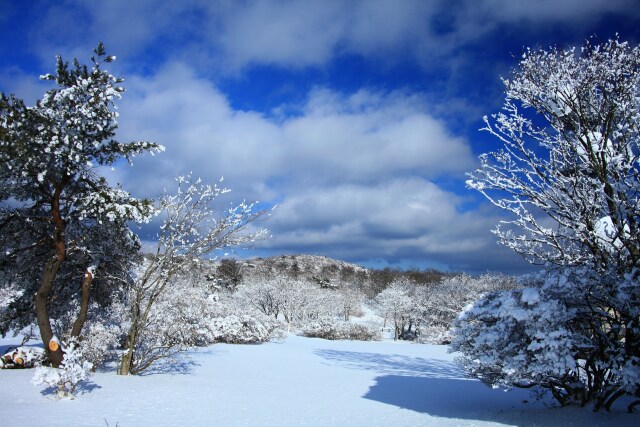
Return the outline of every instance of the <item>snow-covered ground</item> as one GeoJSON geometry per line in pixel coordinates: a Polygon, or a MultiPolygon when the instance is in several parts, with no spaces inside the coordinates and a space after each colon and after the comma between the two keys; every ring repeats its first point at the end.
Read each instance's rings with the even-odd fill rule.
{"type": "MultiPolygon", "coordinates": [[[[377,342],[329,341],[291,335],[283,341],[257,345],[217,345],[197,351],[179,364],[154,371],[142,376],[120,377],[112,371],[95,373],[75,400],[56,400],[30,383],[34,370],[0,370],[0,425],[12,426],[242,426],[490,426],[494,425],[559,426],[640,426],[640,415],[621,412],[606,414],[578,408],[548,409],[524,390],[501,391],[493,390],[474,380],[465,379],[445,346],[425,345],[389,341],[377,342]]],[[[17,339],[0,339],[0,351],[17,339]]]]}

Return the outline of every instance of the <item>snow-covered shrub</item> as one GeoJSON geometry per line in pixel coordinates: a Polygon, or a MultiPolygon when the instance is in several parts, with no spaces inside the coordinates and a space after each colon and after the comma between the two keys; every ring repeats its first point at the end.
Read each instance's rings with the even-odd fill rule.
{"type": "Polygon", "coordinates": [[[443,278],[440,282],[431,285],[417,287],[413,294],[414,303],[418,312],[416,316],[420,320],[416,338],[420,342],[436,344],[447,344],[452,340],[451,325],[463,308],[479,299],[485,294],[492,291],[512,289],[518,286],[514,278],[505,275],[487,274],[479,276],[473,276],[466,274],[457,274],[443,278]]]}
{"type": "Polygon", "coordinates": [[[243,305],[259,311],[268,316],[273,316],[276,320],[282,311],[283,297],[281,290],[280,281],[270,280],[257,278],[252,281],[240,286],[235,296],[236,301],[243,305]]]}
{"type": "Polygon", "coordinates": [[[269,341],[275,338],[282,338],[284,333],[280,322],[261,313],[230,315],[223,317],[210,318],[206,322],[207,336],[211,343],[216,342],[238,344],[255,344],[269,341]]]}
{"type": "Polygon", "coordinates": [[[431,325],[427,324],[420,328],[419,334],[416,338],[416,342],[427,344],[447,345],[450,344],[453,338],[453,334],[450,325],[445,326],[443,325],[431,325]]]}
{"type": "Polygon", "coordinates": [[[451,350],[463,352],[459,360],[470,373],[490,385],[527,387],[538,385],[548,389],[561,404],[578,403],[583,405],[594,400],[597,408],[608,407],[623,394],[637,394],[640,375],[640,360],[634,354],[635,349],[627,345],[626,338],[639,332],[637,325],[621,323],[620,309],[640,296],[636,282],[631,280],[623,284],[612,284],[612,277],[591,274],[586,270],[550,274],[537,286],[516,290],[491,293],[463,312],[455,322],[455,337],[451,350]],[[621,293],[611,299],[612,289],[633,288],[633,294],[621,293]]]}
{"type": "MultiPolygon", "coordinates": [[[[577,362],[574,358],[574,346],[581,343],[575,342],[573,334],[566,327],[569,321],[575,316],[575,312],[542,289],[524,288],[524,289],[491,293],[462,312],[456,321],[452,349],[463,353],[457,360],[473,375],[493,386],[502,386],[509,387],[515,385],[526,387],[536,384],[556,383],[560,385],[566,383],[566,379],[573,376],[572,372],[577,368],[577,362]]],[[[572,382],[578,379],[572,377],[572,382]]]]}
{"type": "Polygon", "coordinates": [[[308,324],[302,328],[302,332],[304,336],[333,340],[348,340],[371,341],[376,341],[381,339],[381,335],[379,329],[368,325],[329,318],[324,317],[308,324]]]}
{"type": "MultiPolygon", "coordinates": [[[[207,291],[202,287],[190,286],[188,282],[184,281],[182,276],[175,276],[163,292],[156,296],[155,300],[144,314],[145,323],[143,328],[132,328],[132,314],[130,310],[125,310],[122,327],[124,331],[128,330],[130,335],[135,333],[136,346],[132,355],[131,375],[142,371],[150,366],[157,360],[171,357],[192,347],[210,344],[207,326],[208,319],[219,315],[218,303],[208,298],[207,291]]],[[[129,298],[135,298],[137,294],[133,293],[129,298]]],[[[132,351],[129,347],[124,351],[132,351]]],[[[134,313],[137,317],[142,315],[134,313]]]]}
{"type": "Polygon", "coordinates": [[[79,384],[89,378],[93,365],[84,359],[74,340],[71,340],[68,345],[63,345],[64,353],[62,362],[59,368],[47,367],[38,367],[31,382],[36,386],[43,385],[56,388],[56,397],[61,398],[74,395],[79,384]]]}
{"type": "Polygon", "coordinates": [[[123,331],[121,325],[112,322],[88,321],[83,329],[82,339],[79,343],[79,349],[82,353],[85,359],[93,365],[93,369],[95,369],[109,359],[110,355],[114,355],[123,331]]]}
{"type": "Polygon", "coordinates": [[[396,279],[374,299],[375,308],[378,314],[394,327],[394,339],[413,340],[420,342],[439,344],[448,344],[452,338],[450,330],[452,323],[463,308],[481,297],[484,293],[495,290],[513,288],[517,286],[516,281],[508,276],[490,274],[479,276],[473,276],[465,274],[457,274],[444,277],[439,283],[417,285],[402,277],[396,279]]]}
{"type": "MultiPolygon", "coordinates": [[[[240,286],[235,296],[239,303],[263,313],[276,319],[281,318],[287,323],[297,326],[302,326],[308,322],[323,317],[344,316],[345,306],[341,297],[341,293],[332,289],[323,289],[319,285],[306,280],[281,278],[273,279],[262,278],[258,277],[247,283],[240,286]]],[[[353,303],[348,304],[350,310],[354,310],[353,303]]]]}

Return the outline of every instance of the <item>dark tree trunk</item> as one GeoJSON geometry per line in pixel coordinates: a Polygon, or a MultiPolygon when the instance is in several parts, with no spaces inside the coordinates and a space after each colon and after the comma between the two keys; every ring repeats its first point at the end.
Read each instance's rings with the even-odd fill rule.
{"type": "Polygon", "coordinates": [[[35,312],[41,337],[43,341],[45,349],[53,366],[57,367],[61,364],[63,357],[62,349],[59,347],[56,351],[49,350],[49,343],[53,336],[53,334],[50,322],[48,308],[48,297],[62,260],[56,256],[52,256],[47,263],[40,286],[35,297],[35,312]]]}
{"type": "Polygon", "coordinates": [[[87,270],[84,277],[82,284],[81,302],[80,309],[78,316],[74,322],[71,333],[71,337],[79,338],[83,327],[85,323],[87,315],[90,298],[91,288],[91,284],[93,280],[93,275],[91,271],[87,270]]]}
{"type": "Polygon", "coordinates": [[[53,336],[48,310],[49,296],[60,267],[64,260],[66,255],[66,249],[65,234],[66,224],[61,215],[60,208],[60,197],[67,180],[63,180],[57,187],[54,193],[51,205],[52,220],[54,227],[54,232],[52,237],[53,254],[48,260],[45,266],[40,286],[35,296],[35,312],[42,340],[49,359],[54,367],[59,367],[63,359],[63,354],[61,346],[54,350],[49,349],[49,344],[53,336]]]}

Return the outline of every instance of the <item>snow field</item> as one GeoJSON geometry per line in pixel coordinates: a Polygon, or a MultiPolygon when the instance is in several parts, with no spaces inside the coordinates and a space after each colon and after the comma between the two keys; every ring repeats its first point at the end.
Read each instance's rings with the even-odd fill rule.
{"type": "MultiPolygon", "coordinates": [[[[221,344],[198,350],[171,367],[163,366],[141,376],[124,377],[115,375],[113,369],[94,374],[74,400],[56,400],[31,384],[32,370],[0,370],[0,420],[7,426],[147,426],[399,426],[498,426],[502,425],[535,426],[631,426],[640,424],[640,415],[619,412],[608,414],[577,408],[548,409],[542,402],[536,402],[526,390],[495,391],[474,380],[466,379],[444,346],[387,341],[379,342],[330,341],[291,335],[283,341],[256,345],[235,345],[221,344]]],[[[3,339],[0,344],[11,344],[11,339],[3,339]]]]}

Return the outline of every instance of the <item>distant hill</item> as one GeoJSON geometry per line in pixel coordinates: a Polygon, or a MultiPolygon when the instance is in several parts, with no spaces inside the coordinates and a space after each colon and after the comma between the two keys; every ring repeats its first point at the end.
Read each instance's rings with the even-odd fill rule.
{"type": "Polygon", "coordinates": [[[327,283],[337,286],[344,284],[355,284],[367,280],[370,274],[369,270],[361,266],[322,256],[297,254],[299,255],[285,255],[239,261],[242,266],[242,273],[247,276],[279,277],[296,278],[327,283]]]}
{"type": "Polygon", "coordinates": [[[444,278],[458,273],[446,273],[435,270],[409,270],[405,271],[394,269],[373,270],[357,265],[323,256],[299,254],[292,254],[261,258],[257,258],[245,260],[238,260],[231,258],[213,261],[199,261],[194,263],[190,271],[194,278],[194,283],[201,281],[214,282],[221,286],[233,289],[241,283],[246,281],[272,279],[281,279],[286,280],[295,279],[315,282],[322,287],[333,288],[354,287],[360,289],[367,297],[372,298],[385,288],[396,278],[403,277],[418,285],[426,285],[440,282],[444,278]],[[220,268],[226,263],[226,268],[220,268]]]}

